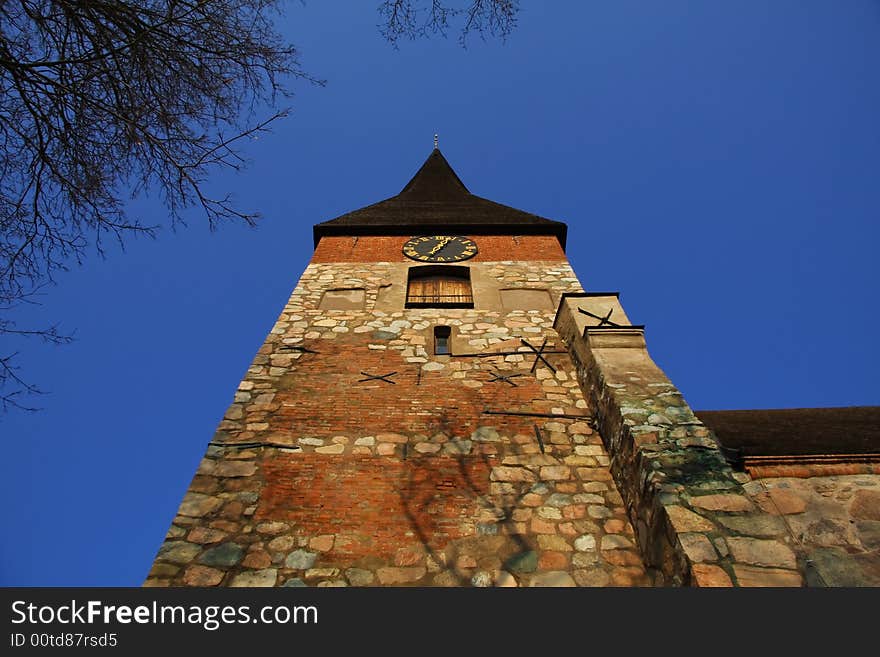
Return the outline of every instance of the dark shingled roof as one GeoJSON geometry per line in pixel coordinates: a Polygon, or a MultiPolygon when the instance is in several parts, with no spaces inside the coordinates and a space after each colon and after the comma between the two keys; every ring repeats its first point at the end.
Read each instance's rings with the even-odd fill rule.
{"type": "Polygon", "coordinates": [[[320,237],[338,235],[404,235],[442,233],[453,229],[461,233],[476,234],[555,235],[564,249],[567,228],[564,223],[548,219],[478,197],[470,193],[439,150],[435,148],[420,169],[398,195],[314,226],[313,230],[316,247],[320,237]]]}
{"type": "Polygon", "coordinates": [[[814,408],[799,409],[694,411],[698,418],[712,430],[725,449],[735,451],[740,457],[759,456],[788,456],[831,455],[880,453],[880,406],[868,407],[814,408]]]}

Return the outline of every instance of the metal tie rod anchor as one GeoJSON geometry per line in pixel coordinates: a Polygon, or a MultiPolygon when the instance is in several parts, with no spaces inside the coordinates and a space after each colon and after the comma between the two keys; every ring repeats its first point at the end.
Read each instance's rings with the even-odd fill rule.
{"type": "Polygon", "coordinates": [[[303,353],[318,354],[319,352],[311,349],[307,347],[299,345],[283,345],[279,350],[288,350],[295,351],[303,353]]]}
{"type": "Polygon", "coordinates": [[[556,373],[556,369],[543,357],[542,352],[544,352],[547,342],[547,338],[545,337],[540,348],[535,347],[526,340],[521,338],[521,342],[532,350],[536,355],[536,359],[529,372],[534,373],[535,370],[539,361],[543,362],[552,372],[556,373]]]}
{"type": "Polygon", "coordinates": [[[609,320],[610,317],[613,312],[613,308],[609,310],[607,314],[603,317],[592,313],[581,308],[578,308],[578,311],[583,314],[587,315],[595,319],[599,320],[598,326],[607,326],[615,328],[624,328],[624,327],[609,320]]]}
{"type": "Polygon", "coordinates": [[[363,382],[373,380],[380,380],[390,384],[396,384],[396,382],[388,379],[388,378],[397,374],[396,371],[381,375],[372,375],[368,373],[361,371],[360,373],[367,378],[360,379],[358,382],[363,382]]]}
{"type": "Polygon", "coordinates": [[[499,372],[491,372],[489,373],[493,378],[488,381],[490,382],[494,382],[498,381],[507,383],[516,388],[516,384],[509,379],[523,375],[518,373],[514,374],[505,375],[499,372]]]}

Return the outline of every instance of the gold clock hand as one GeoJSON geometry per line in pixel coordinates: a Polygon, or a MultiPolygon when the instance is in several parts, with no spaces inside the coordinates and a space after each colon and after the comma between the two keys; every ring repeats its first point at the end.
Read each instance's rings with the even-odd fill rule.
{"type": "Polygon", "coordinates": [[[429,255],[432,255],[441,250],[445,247],[450,240],[450,238],[442,238],[438,245],[429,251],[429,255]]]}

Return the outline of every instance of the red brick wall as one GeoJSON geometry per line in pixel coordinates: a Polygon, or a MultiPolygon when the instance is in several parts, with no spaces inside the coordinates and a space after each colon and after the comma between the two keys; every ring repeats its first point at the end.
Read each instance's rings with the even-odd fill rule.
{"type": "MultiPolygon", "coordinates": [[[[410,238],[406,236],[363,236],[358,238],[350,237],[322,237],[310,262],[316,263],[335,262],[413,262],[402,254],[403,245],[410,238]]],[[[556,237],[552,236],[468,236],[478,244],[478,254],[469,261],[503,261],[508,260],[529,261],[549,261],[566,260],[565,254],[556,237]]]]}
{"type": "Polygon", "coordinates": [[[490,466],[485,457],[418,457],[406,460],[380,459],[370,456],[282,455],[264,461],[262,467],[265,482],[257,515],[258,520],[281,520],[294,523],[298,533],[308,536],[335,535],[332,550],[324,555],[324,559],[348,561],[372,555],[392,555],[402,546],[417,544],[432,550],[442,550],[449,542],[473,533],[473,526],[463,522],[478,516],[480,498],[488,492],[490,466]]]}
{"type": "MultiPolygon", "coordinates": [[[[482,388],[469,388],[450,378],[451,366],[440,372],[423,371],[419,376],[419,364],[407,363],[397,350],[373,350],[368,347],[369,338],[356,334],[349,334],[333,341],[305,342],[320,353],[305,355],[298,363],[297,370],[282,378],[276,393],[274,410],[265,416],[259,410],[255,417],[246,416],[246,421],[269,421],[274,440],[284,440],[287,434],[299,436],[331,437],[337,434],[360,436],[379,433],[419,433],[429,437],[438,432],[466,438],[482,424],[495,426],[503,433],[532,435],[534,418],[482,414],[484,409],[549,412],[554,402],[546,399],[544,388],[534,376],[519,376],[514,379],[515,387],[502,382],[489,382],[498,359],[480,359],[480,372],[472,372],[468,375],[485,383],[482,388]],[[398,372],[389,379],[395,384],[374,380],[361,382],[365,377],[361,372],[377,375],[398,372]]],[[[547,361],[559,363],[561,356],[548,354],[547,361]]]]}

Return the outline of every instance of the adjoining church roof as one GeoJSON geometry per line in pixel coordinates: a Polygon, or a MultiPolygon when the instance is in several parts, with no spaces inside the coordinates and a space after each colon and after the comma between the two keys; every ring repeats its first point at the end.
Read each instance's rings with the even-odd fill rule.
{"type": "Polygon", "coordinates": [[[740,457],[880,454],[880,406],[868,407],[815,408],[795,409],[695,411],[696,416],[711,429],[725,449],[733,451],[740,457]]]}
{"type": "Polygon", "coordinates": [[[438,148],[435,148],[418,171],[398,195],[313,226],[315,246],[322,236],[343,235],[400,235],[440,233],[452,230],[473,234],[540,234],[556,236],[564,249],[567,230],[566,224],[529,213],[482,198],[471,193],[458,177],[438,148]]]}

